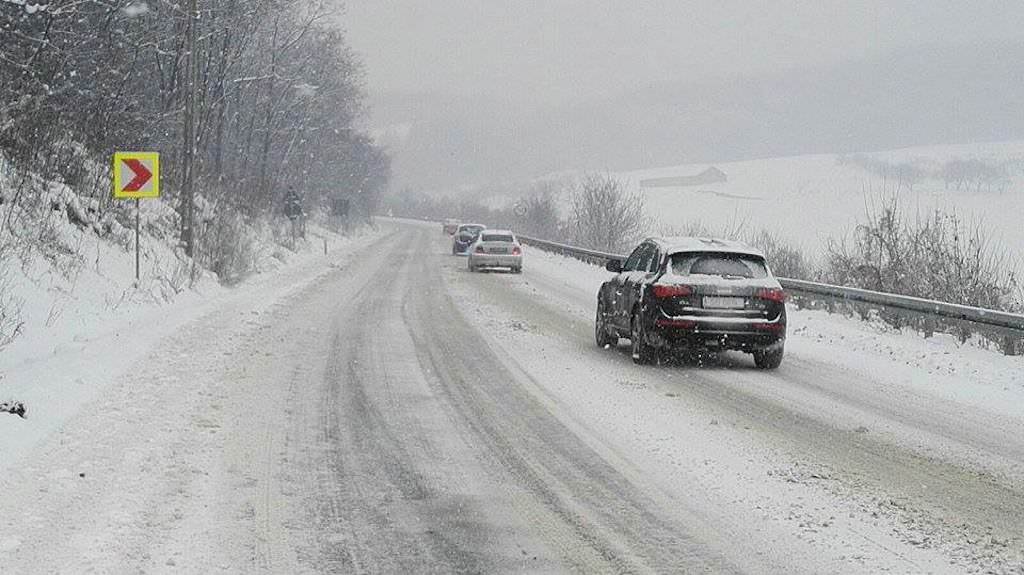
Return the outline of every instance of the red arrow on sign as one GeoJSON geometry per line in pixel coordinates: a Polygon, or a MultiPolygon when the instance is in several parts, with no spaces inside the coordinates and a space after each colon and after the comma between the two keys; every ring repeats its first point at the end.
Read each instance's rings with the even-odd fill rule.
{"type": "Polygon", "coordinates": [[[151,179],[152,174],[139,159],[123,159],[122,162],[134,173],[134,177],[122,190],[126,192],[137,192],[151,179]]]}

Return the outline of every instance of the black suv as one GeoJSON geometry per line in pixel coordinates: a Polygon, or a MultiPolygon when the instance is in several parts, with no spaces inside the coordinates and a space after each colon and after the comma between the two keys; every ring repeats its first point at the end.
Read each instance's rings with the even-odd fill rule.
{"type": "Polygon", "coordinates": [[[775,370],[782,363],[786,330],[785,294],[766,263],[763,252],[737,242],[699,238],[650,238],[641,243],[624,261],[610,260],[605,268],[618,275],[601,285],[598,295],[595,331],[597,344],[602,347],[617,344],[619,337],[631,339],[633,361],[642,364],[654,362],[659,352],[678,350],[737,350],[753,354],[756,367],[775,370]]]}

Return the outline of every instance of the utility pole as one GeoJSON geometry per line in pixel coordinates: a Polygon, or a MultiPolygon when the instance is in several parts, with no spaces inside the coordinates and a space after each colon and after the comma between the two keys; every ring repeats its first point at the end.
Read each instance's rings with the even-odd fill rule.
{"type": "Polygon", "coordinates": [[[195,254],[194,219],[194,196],[196,140],[195,127],[196,112],[195,107],[195,91],[198,85],[198,62],[195,54],[196,46],[196,27],[199,18],[197,0],[189,0],[188,20],[186,30],[186,48],[187,52],[186,69],[187,78],[186,83],[183,135],[181,219],[181,239],[187,255],[191,257],[195,254]]]}

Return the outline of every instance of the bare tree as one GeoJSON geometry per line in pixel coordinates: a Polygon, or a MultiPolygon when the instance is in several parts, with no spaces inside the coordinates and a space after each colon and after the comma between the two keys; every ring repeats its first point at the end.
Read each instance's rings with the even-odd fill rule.
{"type": "Polygon", "coordinates": [[[747,242],[764,252],[766,259],[771,267],[774,274],[781,277],[806,280],[814,280],[816,275],[813,263],[809,260],[801,249],[785,242],[777,235],[767,230],[763,230],[748,237],[747,242]]]}
{"type": "Polygon", "coordinates": [[[984,187],[990,192],[1004,188],[1008,183],[1008,164],[992,164],[976,159],[953,159],[946,162],[943,166],[940,173],[947,189],[953,185],[957,191],[970,191],[981,192],[984,187]]]}
{"type": "Polygon", "coordinates": [[[515,208],[515,220],[517,230],[531,236],[555,241],[563,239],[563,227],[559,212],[558,201],[562,191],[558,183],[551,181],[541,181],[533,184],[525,198],[520,201],[515,208]]]}
{"type": "Polygon", "coordinates": [[[1008,252],[988,235],[982,226],[965,224],[955,213],[937,211],[908,218],[897,199],[893,198],[868,215],[851,240],[832,241],[828,243],[827,279],[834,283],[973,306],[1013,311],[1020,305],[1013,299],[1020,290],[1014,272],[1016,265],[1008,252]]]}
{"type": "Polygon", "coordinates": [[[644,230],[644,206],[643,197],[640,192],[629,193],[620,181],[608,175],[590,174],[585,176],[574,186],[571,197],[568,228],[571,239],[576,245],[593,249],[612,252],[623,251],[633,243],[644,230]]]}
{"type": "Polygon", "coordinates": [[[9,248],[0,241],[0,351],[9,344],[20,334],[23,327],[21,312],[22,303],[11,294],[10,285],[6,277],[8,257],[14,257],[9,248]]]}

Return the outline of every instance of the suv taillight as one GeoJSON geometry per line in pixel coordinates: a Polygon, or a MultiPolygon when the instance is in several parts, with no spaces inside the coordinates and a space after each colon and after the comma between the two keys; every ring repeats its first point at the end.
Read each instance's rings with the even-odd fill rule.
{"type": "Polygon", "coordinates": [[[520,255],[521,253],[521,248],[518,246],[514,246],[512,250],[512,255],[520,255]]]}
{"type": "Polygon", "coordinates": [[[759,290],[756,294],[757,298],[778,303],[785,303],[786,295],[784,291],[780,289],[770,288],[766,288],[759,290]]]}
{"type": "Polygon", "coordinates": [[[652,291],[655,298],[662,299],[677,297],[685,297],[690,295],[694,292],[692,286],[682,285],[656,284],[652,286],[652,291]]]}

